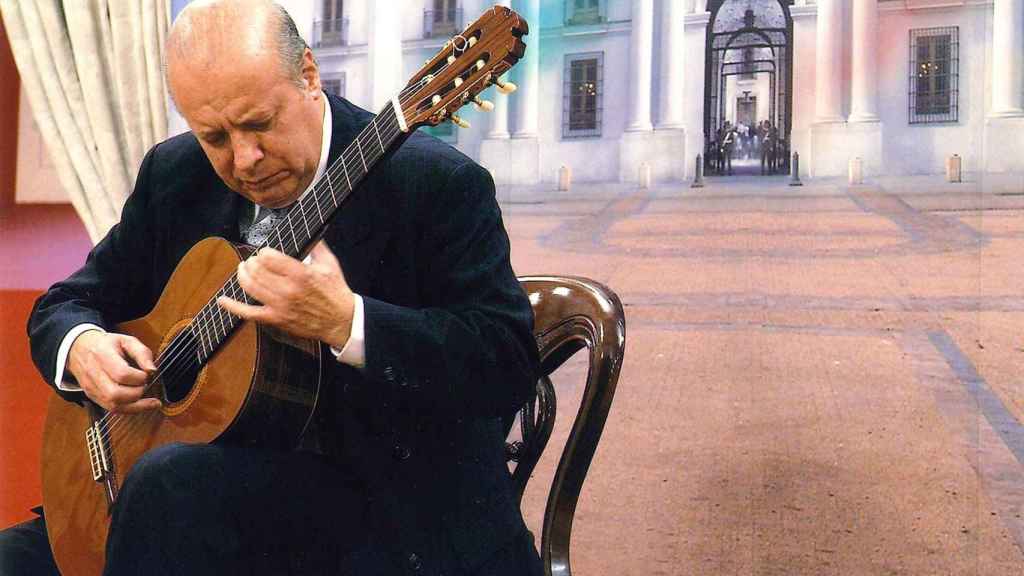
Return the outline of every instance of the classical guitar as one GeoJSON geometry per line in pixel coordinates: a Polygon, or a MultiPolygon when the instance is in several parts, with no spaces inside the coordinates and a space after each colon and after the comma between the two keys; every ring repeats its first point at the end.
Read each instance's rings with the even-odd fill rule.
{"type": "MultiPolygon", "coordinates": [[[[220,294],[251,303],[237,283],[236,266],[256,249],[211,237],[194,246],[177,266],[154,309],[144,317],[118,325],[116,330],[136,337],[157,353],[157,370],[144,395],[162,399],[162,408],[138,415],[109,414],[87,400],[81,405],[54,397],[49,404],[42,449],[42,486],[48,536],[58,567],[65,576],[101,574],[111,510],[126,472],[146,451],[171,442],[202,443],[225,441],[286,449],[294,448],[314,416],[321,378],[320,344],[234,317],[214,303],[220,294]]],[[[524,55],[528,24],[511,9],[497,5],[448,42],[368,124],[307,194],[295,204],[270,234],[265,244],[300,259],[307,255],[331,219],[370,171],[418,127],[450,120],[462,126],[468,125],[453,113],[469,102],[491,109],[477,94],[493,84],[506,93],[515,87],[498,79],[524,55]]]]}

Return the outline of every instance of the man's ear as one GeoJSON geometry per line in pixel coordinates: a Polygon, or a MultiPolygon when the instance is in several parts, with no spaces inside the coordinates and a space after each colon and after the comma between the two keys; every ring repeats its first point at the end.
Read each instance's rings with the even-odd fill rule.
{"type": "Polygon", "coordinates": [[[303,54],[301,72],[301,77],[308,93],[309,92],[313,94],[314,98],[319,97],[322,87],[317,63],[311,49],[307,47],[303,54]]]}

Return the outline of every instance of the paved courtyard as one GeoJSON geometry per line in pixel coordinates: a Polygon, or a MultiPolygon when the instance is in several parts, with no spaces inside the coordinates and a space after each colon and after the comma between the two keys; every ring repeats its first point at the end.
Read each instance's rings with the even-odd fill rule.
{"type": "MultiPolygon", "coordinates": [[[[581,275],[603,282],[619,294],[627,314],[627,353],[611,414],[577,509],[571,557],[575,574],[819,575],[940,574],[1016,575],[1024,573],[1024,196],[1024,181],[945,184],[937,177],[892,178],[857,187],[822,181],[791,189],[784,178],[737,177],[694,189],[681,185],[642,190],[623,185],[577,185],[572,192],[500,189],[517,274],[581,275]]],[[[533,480],[524,505],[531,528],[538,532],[551,474],[581,391],[586,366],[578,354],[556,377],[561,412],[552,443],[533,480]]]]}

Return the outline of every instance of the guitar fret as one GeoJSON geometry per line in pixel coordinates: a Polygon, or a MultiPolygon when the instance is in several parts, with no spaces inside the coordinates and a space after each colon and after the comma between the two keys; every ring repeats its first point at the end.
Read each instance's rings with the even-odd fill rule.
{"type": "MultiPolygon", "coordinates": [[[[307,233],[307,238],[312,238],[312,234],[309,227],[304,208],[301,204],[298,207],[298,211],[300,214],[307,233]]],[[[296,253],[300,252],[297,245],[296,247],[296,253]]]]}
{"type": "Polygon", "coordinates": [[[364,172],[364,174],[368,173],[368,169],[366,165],[364,154],[363,154],[360,140],[358,134],[355,139],[356,144],[360,159],[362,161],[364,172]]]}
{"type": "Polygon", "coordinates": [[[315,197],[314,193],[313,201],[317,209],[317,212],[320,220],[320,224],[324,224],[325,220],[321,209],[319,200],[315,197]]]}
{"type": "Polygon", "coordinates": [[[382,154],[384,150],[384,146],[382,141],[380,137],[379,128],[378,130],[376,119],[371,121],[371,125],[373,125],[382,154]]]}
{"type": "MultiPolygon", "coordinates": [[[[284,221],[287,223],[288,228],[291,233],[293,244],[296,255],[299,251],[299,244],[297,238],[295,234],[294,226],[291,220],[291,213],[292,212],[287,213],[284,221]]],[[[284,248],[284,246],[281,247],[284,248]]]]}
{"type": "Polygon", "coordinates": [[[330,193],[333,204],[335,208],[339,205],[333,187],[330,177],[326,178],[327,186],[330,193]]]}
{"type": "Polygon", "coordinates": [[[339,163],[342,165],[345,175],[349,191],[353,190],[352,185],[348,172],[347,165],[347,160],[342,156],[339,163]]]}

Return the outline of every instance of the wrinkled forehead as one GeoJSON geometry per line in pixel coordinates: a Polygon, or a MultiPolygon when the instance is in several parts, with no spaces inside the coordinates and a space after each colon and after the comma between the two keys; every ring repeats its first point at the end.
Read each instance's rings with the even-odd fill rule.
{"type": "Polygon", "coordinates": [[[268,63],[261,64],[258,60],[240,62],[232,66],[205,67],[182,65],[173,75],[172,89],[178,109],[191,125],[208,124],[240,123],[257,116],[272,114],[281,106],[287,91],[297,88],[278,74],[268,73],[268,63]]]}

